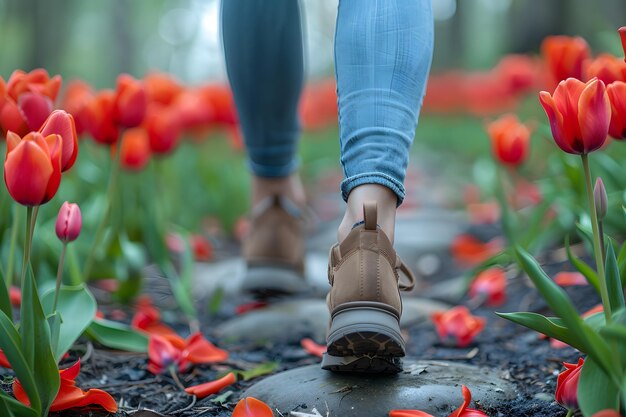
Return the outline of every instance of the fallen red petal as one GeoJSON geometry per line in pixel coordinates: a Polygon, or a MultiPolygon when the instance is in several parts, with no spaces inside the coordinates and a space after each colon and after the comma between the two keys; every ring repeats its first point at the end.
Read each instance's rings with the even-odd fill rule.
{"type": "Polygon", "coordinates": [[[217,347],[204,338],[200,332],[196,332],[187,339],[185,348],[182,353],[182,358],[185,360],[195,364],[205,364],[225,361],[229,356],[228,352],[217,347]]]}
{"type": "Polygon", "coordinates": [[[262,401],[259,400],[253,397],[247,397],[240,400],[234,409],[231,417],[273,417],[273,413],[270,407],[262,401]]]}
{"type": "Polygon", "coordinates": [[[569,272],[565,271],[557,273],[554,277],[554,281],[557,285],[562,286],[570,286],[583,285],[587,285],[588,283],[586,279],[582,273],[578,272],[569,272]]]}
{"type": "Polygon", "coordinates": [[[230,372],[223,377],[216,380],[186,388],[185,391],[189,394],[194,395],[201,399],[216,393],[220,391],[226,387],[235,383],[237,378],[233,372],[230,372]]]}
{"type": "Polygon", "coordinates": [[[422,411],[416,410],[393,410],[389,412],[389,417],[434,417],[432,415],[422,411]]]}
{"type": "Polygon", "coordinates": [[[300,343],[305,350],[312,355],[317,356],[321,358],[328,348],[324,345],[317,344],[316,342],[309,338],[303,338],[300,343]]]}

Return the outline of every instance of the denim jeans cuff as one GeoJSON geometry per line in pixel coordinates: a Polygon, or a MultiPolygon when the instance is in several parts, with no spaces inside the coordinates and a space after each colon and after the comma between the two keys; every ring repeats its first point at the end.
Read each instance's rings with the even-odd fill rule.
{"type": "Polygon", "coordinates": [[[405,189],[402,183],[391,177],[382,173],[374,172],[372,173],[363,173],[346,178],[341,184],[341,190],[343,199],[347,202],[349,193],[357,186],[365,184],[377,184],[385,186],[397,195],[397,206],[401,205],[405,197],[405,189]]]}
{"type": "Polygon", "coordinates": [[[256,163],[251,160],[248,160],[248,166],[250,170],[255,176],[269,178],[273,178],[286,177],[293,173],[299,168],[300,162],[298,158],[294,158],[290,163],[286,165],[278,166],[264,165],[256,163]]]}

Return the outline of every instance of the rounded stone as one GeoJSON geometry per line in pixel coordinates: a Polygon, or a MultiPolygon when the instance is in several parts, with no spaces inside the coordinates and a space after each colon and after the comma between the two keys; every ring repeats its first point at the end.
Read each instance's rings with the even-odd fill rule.
{"type": "Polygon", "coordinates": [[[323,415],[347,417],[387,417],[390,410],[399,409],[421,410],[436,416],[448,415],[463,403],[461,385],[466,385],[471,391],[473,401],[469,408],[492,409],[504,402],[515,399],[517,395],[514,385],[502,377],[499,372],[490,369],[450,362],[405,360],[403,372],[393,376],[357,374],[340,374],[322,370],[319,365],[312,365],[287,371],[269,377],[248,388],[242,397],[252,396],[265,402],[273,409],[280,411],[284,415],[289,415],[290,411],[311,413],[314,407],[323,415]]]}
{"type": "MultiPolygon", "coordinates": [[[[311,337],[321,344],[325,340],[327,327],[330,317],[325,300],[315,299],[302,299],[281,302],[262,309],[254,310],[246,314],[229,319],[216,328],[215,334],[223,341],[229,343],[244,341],[260,344],[271,342],[297,343],[304,337],[311,337]]],[[[434,311],[447,310],[451,306],[441,302],[415,297],[403,297],[403,312],[400,325],[404,327],[426,322],[434,311]]]]}

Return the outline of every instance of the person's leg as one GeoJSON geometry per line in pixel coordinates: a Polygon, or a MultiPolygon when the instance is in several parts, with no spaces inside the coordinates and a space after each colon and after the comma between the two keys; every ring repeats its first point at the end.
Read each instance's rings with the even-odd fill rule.
{"type": "Polygon", "coordinates": [[[250,230],[243,244],[244,257],[248,266],[243,286],[243,290],[259,294],[285,292],[295,292],[302,289],[304,247],[302,219],[297,208],[305,203],[304,191],[296,170],[298,163],[296,154],[299,131],[297,109],[303,82],[303,51],[299,4],[297,0],[224,0],[221,9],[222,38],[228,77],[235,101],[252,174],[252,214],[250,230]]]}
{"type": "Polygon", "coordinates": [[[414,280],[410,272],[399,260],[393,248],[396,207],[404,200],[403,182],[431,61],[433,44],[433,24],[430,0],[340,0],[335,39],[335,63],[338,95],[341,155],[345,178],[341,186],[343,196],[347,203],[345,215],[338,231],[338,244],[332,248],[329,263],[329,279],[332,286],[328,299],[332,319],[323,368],[336,371],[397,372],[401,369],[396,358],[404,355],[404,345],[399,326],[401,310],[399,272],[414,280]]]}
{"type": "Polygon", "coordinates": [[[339,230],[339,241],[343,240],[355,222],[362,219],[362,206],[365,199],[378,201],[380,226],[393,241],[396,206],[403,202],[405,191],[403,185],[410,147],[412,143],[432,57],[433,39],[433,24],[430,0],[340,0],[335,41],[335,60],[339,108],[341,155],[345,178],[341,186],[343,197],[348,203],[344,219],[339,230]]]}
{"type": "Polygon", "coordinates": [[[285,195],[300,204],[304,204],[304,193],[296,172],[297,166],[296,154],[299,129],[297,114],[298,103],[303,83],[303,51],[299,4],[297,0],[228,0],[222,2],[221,19],[223,44],[228,77],[235,100],[253,177],[252,184],[252,200],[254,205],[270,195],[285,195]]]}

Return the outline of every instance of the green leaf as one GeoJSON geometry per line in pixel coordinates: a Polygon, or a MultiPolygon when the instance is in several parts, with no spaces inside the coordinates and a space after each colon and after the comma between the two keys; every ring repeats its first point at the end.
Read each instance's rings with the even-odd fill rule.
{"type": "Polygon", "coordinates": [[[617,375],[621,371],[616,370],[611,361],[611,352],[606,342],[587,324],[581,319],[565,291],[556,284],[548,277],[533,257],[523,249],[517,246],[515,249],[519,264],[533,282],[542,296],[546,301],[552,310],[563,320],[564,326],[568,328],[576,344],[582,347],[581,351],[594,358],[602,368],[609,375],[617,375]]]}
{"type": "Polygon", "coordinates": [[[23,404],[17,400],[11,397],[1,390],[0,391],[0,415],[4,417],[38,417],[37,412],[33,409],[23,404]]]}
{"type": "Polygon", "coordinates": [[[526,312],[518,312],[514,313],[496,313],[498,316],[539,332],[547,336],[561,341],[579,350],[582,350],[584,346],[579,343],[579,341],[574,338],[568,328],[562,325],[561,324],[561,320],[557,318],[550,318],[536,313],[526,312]]]}
{"type": "Polygon", "coordinates": [[[219,404],[221,405],[227,402],[229,397],[233,395],[235,393],[232,391],[227,391],[222,394],[211,399],[209,400],[213,403],[219,404]]]}
{"type": "Polygon", "coordinates": [[[148,337],[145,335],[136,331],[129,326],[124,324],[112,321],[95,318],[87,330],[87,334],[103,345],[111,348],[134,352],[147,352],[148,344],[148,337]]]}
{"type": "Polygon", "coordinates": [[[279,364],[278,362],[267,362],[259,365],[254,368],[248,370],[242,371],[238,370],[233,372],[242,377],[244,381],[248,381],[248,380],[274,372],[277,368],[279,364]]]}
{"type": "Polygon", "coordinates": [[[54,313],[47,316],[49,326],[51,335],[51,344],[58,364],[63,355],[63,352],[59,358],[58,353],[58,349],[60,337],[61,326],[63,319],[58,311],[54,313]]]}
{"type": "Polygon", "coordinates": [[[590,416],[599,411],[606,409],[618,409],[619,405],[619,390],[605,373],[592,358],[587,357],[582,369],[579,381],[577,393],[579,405],[584,416],[590,416]]]}
{"type": "Polygon", "coordinates": [[[614,311],[625,306],[623,290],[620,277],[620,273],[612,244],[609,243],[606,247],[606,261],[605,265],[607,286],[609,302],[612,311],[614,311]]]}
{"type": "Polygon", "coordinates": [[[626,326],[620,324],[612,323],[600,329],[600,334],[608,338],[617,340],[619,342],[626,344],[626,326]]]}
{"type": "Polygon", "coordinates": [[[619,267],[622,287],[626,287],[626,242],[624,242],[619,250],[618,259],[617,259],[619,267]]]}
{"type": "MultiPolygon", "coordinates": [[[[76,286],[62,286],[59,291],[57,309],[61,316],[62,320],[59,333],[58,344],[53,345],[54,349],[55,357],[58,361],[66,353],[94,319],[97,309],[97,304],[95,299],[87,287],[83,284],[76,286]]],[[[43,307],[47,314],[52,314],[55,290],[53,289],[44,294],[42,298],[43,307]]]]}
{"type": "Polygon", "coordinates": [[[587,280],[595,289],[598,294],[600,294],[600,290],[599,279],[597,274],[594,269],[590,267],[587,263],[574,256],[571,250],[569,240],[569,234],[565,241],[565,247],[568,258],[574,267],[581,273],[582,273],[587,280]]]}
{"type": "Polygon", "coordinates": [[[2,272],[0,269],[0,311],[4,312],[12,321],[12,317],[13,318],[9,292],[2,272]]]}
{"type": "Polygon", "coordinates": [[[23,387],[25,392],[31,401],[31,406],[38,414],[41,410],[41,402],[38,393],[38,388],[35,382],[34,376],[30,366],[26,360],[21,349],[22,344],[20,335],[15,328],[11,320],[0,310],[0,349],[2,349],[17,377],[20,381],[23,387]]]}
{"type": "Polygon", "coordinates": [[[23,353],[27,362],[31,367],[35,380],[38,395],[41,401],[41,414],[46,415],[51,404],[55,398],[59,389],[60,381],[58,369],[51,344],[49,327],[38,294],[34,279],[31,274],[27,274],[22,284],[22,296],[20,332],[23,353]]]}

